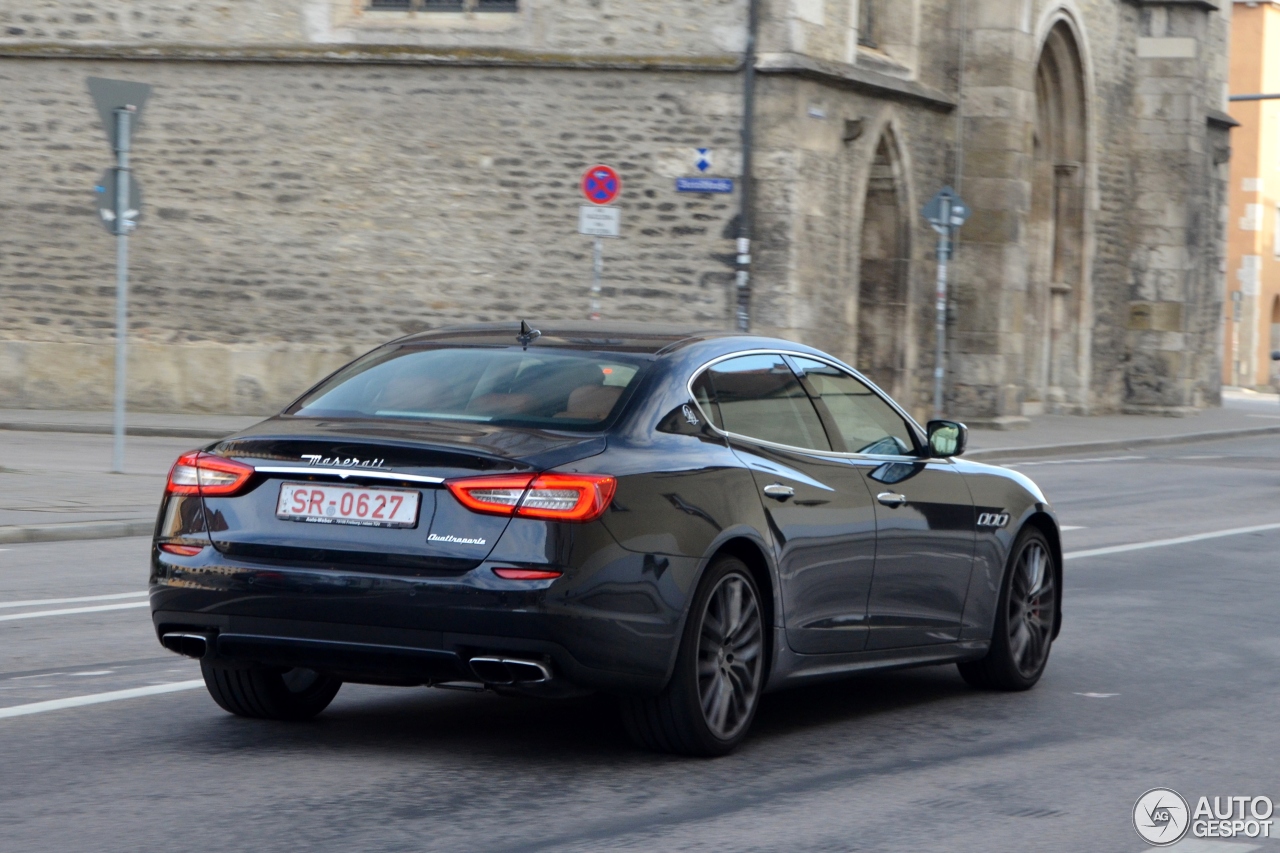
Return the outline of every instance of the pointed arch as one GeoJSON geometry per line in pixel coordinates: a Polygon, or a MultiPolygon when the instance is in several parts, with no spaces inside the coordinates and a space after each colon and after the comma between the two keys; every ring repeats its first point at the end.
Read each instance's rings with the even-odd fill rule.
{"type": "Polygon", "coordinates": [[[1025,399],[1056,411],[1081,411],[1088,407],[1091,294],[1089,270],[1092,252],[1090,191],[1093,181],[1089,78],[1086,55],[1074,17],[1062,8],[1048,17],[1033,80],[1034,106],[1031,146],[1031,206],[1028,225],[1029,270],[1027,300],[1024,390],[1025,399]]]}
{"type": "Polygon", "coordinates": [[[905,150],[897,125],[891,115],[884,115],[875,127],[860,155],[866,165],[858,214],[853,219],[856,229],[856,308],[854,314],[856,345],[854,361],[858,369],[891,394],[904,398],[908,393],[909,366],[914,362],[910,328],[912,235],[909,216],[914,204],[909,184],[905,150]]]}

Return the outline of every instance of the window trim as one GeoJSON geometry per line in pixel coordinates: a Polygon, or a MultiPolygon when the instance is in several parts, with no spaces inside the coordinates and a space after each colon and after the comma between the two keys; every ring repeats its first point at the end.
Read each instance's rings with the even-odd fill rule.
{"type": "MultiPolygon", "coordinates": [[[[862,454],[853,452],[824,451],[783,444],[721,429],[700,405],[692,388],[694,381],[715,364],[742,356],[763,355],[775,355],[783,357],[794,374],[796,370],[789,360],[793,358],[807,358],[824,363],[849,374],[865,385],[903,419],[912,433],[917,446],[917,454],[922,453],[927,444],[922,438],[923,432],[918,423],[881,389],[854,369],[824,354],[781,349],[760,348],[724,354],[708,361],[692,371],[685,385],[685,389],[694,406],[703,417],[708,427],[719,435],[792,452],[831,458],[858,460],[927,462],[932,461],[952,462],[954,460],[941,460],[925,455],[862,454]]],[[[802,379],[796,376],[816,410],[825,430],[831,428],[802,379]]]]}

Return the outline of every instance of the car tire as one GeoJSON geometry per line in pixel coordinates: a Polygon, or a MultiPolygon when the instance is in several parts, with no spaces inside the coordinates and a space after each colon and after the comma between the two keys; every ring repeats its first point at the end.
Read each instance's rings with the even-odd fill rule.
{"type": "Polygon", "coordinates": [[[341,686],[341,681],[310,669],[288,669],[253,666],[231,667],[202,659],[201,668],[206,686],[214,701],[226,711],[239,716],[262,719],[296,721],[309,719],[321,713],[331,702],[341,686]]]}
{"type": "Polygon", "coordinates": [[[638,746],[654,751],[697,756],[718,756],[732,752],[745,737],[753,719],[764,683],[767,645],[765,612],[759,591],[746,564],[734,557],[722,557],[713,562],[702,578],[688,614],[672,678],[662,693],[654,697],[623,697],[622,714],[625,727],[638,746]]]}
{"type": "Polygon", "coordinates": [[[1054,637],[1060,600],[1058,586],[1060,576],[1052,548],[1045,534],[1037,528],[1027,527],[1019,534],[1011,551],[1000,593],[992,638],[987,655],[981,659],[957,664],[960,674],[969,685],[981,689],[1005,691],[1023,691],[1031,688],[1039,681],[1046,666],[1054,637]]]}

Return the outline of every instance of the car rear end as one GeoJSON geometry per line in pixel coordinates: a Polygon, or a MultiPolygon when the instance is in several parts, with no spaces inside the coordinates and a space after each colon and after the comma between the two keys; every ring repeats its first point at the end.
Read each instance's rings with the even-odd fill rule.
{"type": "Polygon", "coordinates": [[[675,629],[650,613],[637,623],[583,604],[598,588],[643,574],[643,556],[623,549],[600,522],[617,483],[607,470],[607,436],[642,383],[650,359],[639,355],[434,345],[385,347],[339,373],[277,418],[176,461],[159,514],[152,558],[152,611],[158,636],[167,648],[220,665],[312,669],[344,681],[395,684],[487,683],[550,693],[576,686],[650,689],[664,678],[675,629]]]}

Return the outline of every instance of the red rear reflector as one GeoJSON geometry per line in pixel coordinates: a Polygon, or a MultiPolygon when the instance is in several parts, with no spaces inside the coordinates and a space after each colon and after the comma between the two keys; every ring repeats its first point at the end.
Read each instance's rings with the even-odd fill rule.
{"type": "Polygon", "coordinates": [[[574,522],[588,522],[599,518],[609,506],[616,490],[615,477],[601,475],[548,473],[535,477],[531,475],[505,475],[469,478],[447,481],[446,486],[457,500],[469,509],[481,513],[574,522]]]}
{"type": "Polygon", "coordinates": [[[194,556],[199,554],[204,548],[200,546],[196,546],[176,544],[160,544],[160,549],[168,553],[183,556],[194,556]]]}
{"type": "Polygon", "coordinates": [[[166,491],[171,494],[213,496],[227,496],[235,494],[248,482],[255,472],[253,468],[240,462],[200,451],[196,451],[181,455],[170,472],[166,491]]]}
{"type": "Polygon", "coordinates": [[[560,577],[562,573],[558,571],[535,570],[511,568],[494,568],[493,572],[500,578],[511,580],[550,580],[560,577]]]}

